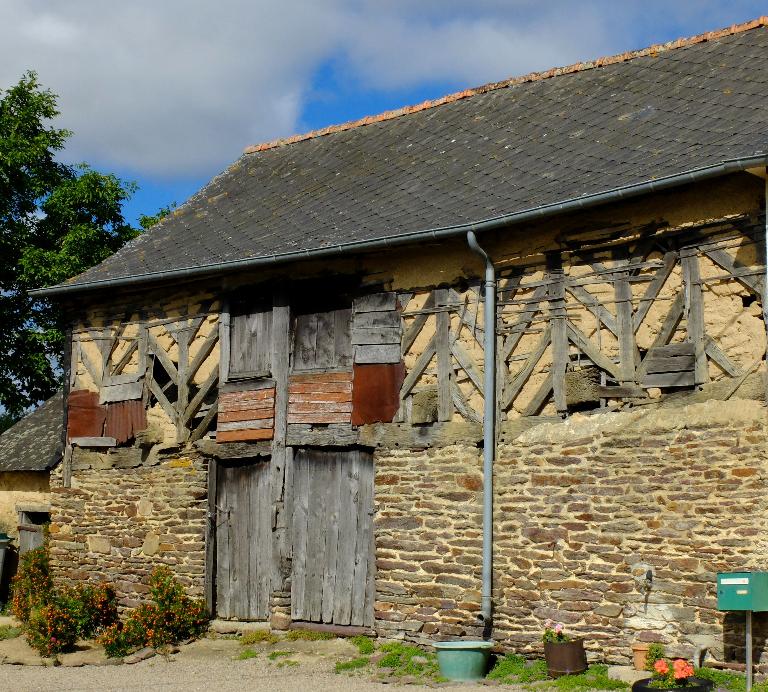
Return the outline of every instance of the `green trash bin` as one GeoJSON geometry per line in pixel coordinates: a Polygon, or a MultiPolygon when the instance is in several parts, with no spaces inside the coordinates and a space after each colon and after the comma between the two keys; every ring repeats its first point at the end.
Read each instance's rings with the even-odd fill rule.
{"type": "Polygon", "coordinates": [[[435,642],[434,646],[437,651],[437,657],[441,676],[449,680],[462,681],[478,680],[484,678],[487,672],[489,660],[493,642],[489,641],[473,641],[461,640],[459,641],[435,642]]]}

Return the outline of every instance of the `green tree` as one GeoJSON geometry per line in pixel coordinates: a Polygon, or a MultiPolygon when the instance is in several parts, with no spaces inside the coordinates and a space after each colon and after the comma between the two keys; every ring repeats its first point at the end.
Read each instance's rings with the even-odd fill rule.
{"type": "Polygon", "coordinates": [[[41,87],[34,72],[27,72],[17,84],[0,94],[0,411],[5,410],[5,416],[16,417],[26,408],[51,396],[59,385],[61,356],[64,342],[64,324],[61,310],[51,302],[30,297],[27,291],[61,282],[100,262],[138,234],[123,218],[122,205],[136,190],[135,184],[123,181],[113,175],[100,173],[85,165],[69,166],[55,160],[71,133],[53,126],[50,121],[58,114],[55,95],[41,87]]]}

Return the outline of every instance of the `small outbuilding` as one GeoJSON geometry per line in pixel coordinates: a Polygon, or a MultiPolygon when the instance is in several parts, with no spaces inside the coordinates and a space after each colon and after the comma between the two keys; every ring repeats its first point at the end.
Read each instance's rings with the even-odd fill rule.
{"type": "Polygon", "coordinates": [[[50,514],[50,472],[62,459],[63,396],[61,390],[35,410],[27,415],[0,435],[0,532],[4,531],[19,540],[19,547],[22,551],[39,543],[42,538],[40,527],[48,521],[50,514]]]}

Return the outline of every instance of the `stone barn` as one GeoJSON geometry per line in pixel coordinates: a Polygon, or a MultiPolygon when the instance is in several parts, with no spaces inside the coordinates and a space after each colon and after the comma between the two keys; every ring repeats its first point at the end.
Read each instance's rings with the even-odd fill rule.
{"type": "Polygon", "coordinates": [[[51,554],[60,582],[111,579],[126,608],[141,602],[151,568],[169,564],[191,592],[205,596],[213,616],[412,640],[491,636],[506,650],[537,651],[544,621],[552,617],[586,638],[592,657],[625,662],[634,641],[661,641],[685,656],[704,645],[720,660],[734,658],[742,627],[716,611],[715,572],[764,567],[768,556],[765,273],[768,51],[768,19],[705,35],[497,83],[397,111],[246,149],[242,156],[179,209],[102,264],[42,294],[68,308],[71,330],[66,383],[68,445],[53,482],[51,554]]]}

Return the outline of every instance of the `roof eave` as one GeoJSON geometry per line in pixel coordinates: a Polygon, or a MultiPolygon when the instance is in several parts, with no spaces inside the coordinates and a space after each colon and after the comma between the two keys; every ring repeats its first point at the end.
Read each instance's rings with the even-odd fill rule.
{"type": "Polygon", "coordinates": [[[263,266],[384,249],[429,240],[445,239],[465,234],[469,230],[480,232],[507,227],[560,214],[582,210],[716,177],[768,164],[768,153],[761,152],[748,157],[724,160],[717,164],[691,169],[673,175],[615,188],[606,191],[515,212],[476,222],[470,222],[394,236],[386,236],[373,240],[352,242],[311,250],[301,250],[211,264],[74,284],[63,284],[30,291],[30,295],[37,297],[61,296],[106,288],[120,288],[175,279],[199,278],[263,266]]]}

